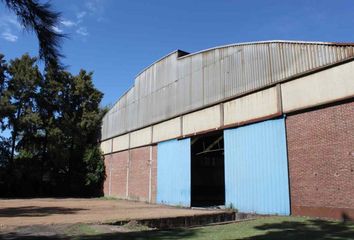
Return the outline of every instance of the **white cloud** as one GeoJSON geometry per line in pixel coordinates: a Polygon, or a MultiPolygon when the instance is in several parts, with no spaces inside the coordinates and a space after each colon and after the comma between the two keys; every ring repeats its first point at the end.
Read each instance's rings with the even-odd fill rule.
{"type": "Polygon", "coordinates": [[[80,21],[86,16],[87,12],[85,11],[80,11],[82,12],[78,12],[76,15],[76,16],[78,20],[79,21],[80,21]]]}
{"type": "Polygon", "coordinates": [[[18,39],[18,35],[20,31],[23,27],[22,26],[17,20],[16,16],[14,15],[5,14],[0,17],[0,24],[1,38],[5,39],[7,41],[12,42],[16,42],[18,39]]]}
{"type": "Polygon", "coordinates": [[[65,20],[64,18],[61,22],[62,25],[66,27],[71,27],[76,25],[78,24],[70,20],[65,20]]]}
{"type": "Polygon", "coordinates": [[[104,10],[104,5],[102,1],[103,0],[88,0],[87,2],[86,0],[85,6],[88,10],[89,12],[93,13],[97,13],[101,14],[104,10]]]}
{"type": "Polygon", "coordinates": [[[7,17],[5,21],[6,21],[13,26],[18,29],[22,29],[22,25],[17,21],[16,17],[12,16],[8,17],[7,17]]]}
{"type": "Polygon", "coordinates": [[[15,35],[10,32],[3,32],[1,36],[2,36],[2,38],[10,42],[16,42],[18,40],[18,36],[15,35]]]}
{"type": "Polygon", "coordinates": [[[85,36],[89,35],[89,34],[86,27],[81,27],[77,29],[76,32],[78,34],[83,35],[81,36],[85,36]]]}
{"type": "Polygon", "coordinates": [[[54,26],[51,28],[57,33],[61,33],[64,31],[58,27],[54,26]]]}

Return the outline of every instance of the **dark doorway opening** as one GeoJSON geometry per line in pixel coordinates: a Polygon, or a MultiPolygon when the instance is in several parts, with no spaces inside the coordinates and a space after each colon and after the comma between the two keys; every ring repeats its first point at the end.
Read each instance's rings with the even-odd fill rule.
{"type": "Polygon", "coordinates": [[[201,136],[196,136],[191,139],[191,205],[195,207],[200,207],[224,205],[225,203],[224,157],[224,145],[223,132],[217,132],[201,136]]]}

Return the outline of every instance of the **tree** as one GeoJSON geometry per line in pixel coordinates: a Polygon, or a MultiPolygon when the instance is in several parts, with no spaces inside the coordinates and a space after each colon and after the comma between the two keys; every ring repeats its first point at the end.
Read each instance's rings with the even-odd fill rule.
{"type": "Polygon", "coordinates": [[[3,123],[4,116],[6,113],[5,107],[4,107],[2,103],[3,92],[6,87],[7,81],[5,73],[7,70],[7,65],[5,60],[4,59],[4,55],[0,54],[0,131],[3,127],[4,121],[3,123]]]}
{"type": "Polygon", "coordinates": [[[2,97],[0,102],[2,129],[11,132],[10,138],[0,138],[0,190],[3,178],[7,183],[7,188],[12,195],[16,189],[20,195],[41,195],[54,193],[64,195],[96,195],[102,191],[102,186],[105,175],[104,170],[104,163],[99,146],[101,123],[105,110],[99,109],[103,94],[94,87],[92,80],[92,73],[81,70],[78,75],[74,75],[51,64],[47,65],[43,75],[36,64],[37,60],[26,54],[20,58],[10,61],[8,67],[4,61],[0,67],[4,66],[2,97]],[[6,167],[7,171],[3,171],[6,167]]]}
{"type": "MultiPolygon", "coordinates": [[[[59,113],[58,123],[58,127],[64,136],[63,143],[65,143],[65,148],[69,154],[67,161],[67,185],[72,187],[72,192],[77,192],[84,185],[89,185],[90,181],[88,183],[86,180],[88,172],[84,170],[91,170],[85,166],[84,155],[97,147],[100,136],[101,122],[104,112],[98,108],[103,96],[104,95],[94,87],[92,80],[92,72],[88,73],[82,69],[77,76],[66,75],[68,76],[64,79],[63,90],[61,91],[60,104],[59,104],[62,108],[59,113]]],[[[96,161],[102,161],[101,157],[96,159],[96,161]]],[[[98,156],[93,154],[90,156],[98,156]]]]}
{"type": "MultiPolygon", "coordinates": [[[[5,116],[7,119],[7,127],[11,132],[11,153],[9,165],[12,168],[15,156],[16,144],[24,146],[33,140],[31,138],[37,130],[37,127],[39,119],[36,109],[36,96],[38,92],[38,88],[42,77],[38,68],[35,64],[36,62],[36,58],[31,58],[28,54],[24,54],[21,59],[17,59],[10,61],[8,71],[11,76],[11,80],[8,83],[7,89],[3,92],[4,97],[3,104],[7,111],[5,116]]],[[[31,154],[35,154],[34,150],[33,148],[31,154]]]]}
{"type": "Polygon", "coordinates": [[[34,31],[39,41],[39,53],[40,59],[44,60],[46,64],[51,64],[60,63],[59,59],[63,56],[60,53],[60,45],[61,41],[64,36],[63,34],[57,33],[53,28],[58,25],[60,18],[60,13],[53,11],[49,3],[42,4],[35,0],[2,0],[8,8],[14,12],[17,16],[19,20],[26,30],[30,31],[34,31]]]}

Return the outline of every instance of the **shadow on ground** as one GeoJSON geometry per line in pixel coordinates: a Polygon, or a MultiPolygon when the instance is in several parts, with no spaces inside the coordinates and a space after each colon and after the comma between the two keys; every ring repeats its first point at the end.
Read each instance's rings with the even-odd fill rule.
{"type": "Polygon", "coordinates": [[[22,207],[18,207],[0,208],[0,217],[39,217],[46,216],[54,214],[73,214],[86,209],[82,208],[76,208],[54,207],[44,207],[28,206],[24,206],[22,207]]]}
{"type": "Polygon", "coordinates": [[[303,222],[298,222],[286,221],[279,223],[268,224],[264,224],[260,226],[254,228],[258,230],[266,231],[266,233],[260,235],[244,238],[241,239],[245,240],[262,240],[271,239],[278,240],[282,239],[293,240],[305,240],[336,239],[354,239],[354,230],[353,223],[341,222],[331,222],[323,220],[312,220],[314,219],[303,222]]]}
{"type": "Polygon", "coordinates": [[[101,240],[105,239],[109,240],[113,240],[125,239],[129,240],[148,239],[217,239],[260,240],[278,240],[282,239],[293,240],[316,240],[325,239],[329,240],[333,239],[354,239],[354,227],[353,223],[339,222],[332,222],[321,220],[310,219],[303,222],[293,221],[282,221],[278,223],[262,224],[245,229],[241,229],[238,224],[231,224],[219,226],[213,226],[201,228],[178,229],[167,231],[145,231],[123,232],[116,232],[100,234],[86,235],[77,235],[73,236],[65,235],[46,236],[40,235],[29,235],[17,232],[4,234],[0,235],[0,239],[22,239],[29,240],[40,239],[38,240],[51,239],[57,240],[62,239],[74,239],[101,240]]]}
{"type": "Polygon", "coordinates": [[[103,239],[108,240],[118,240],[122,239],[126,240],[157,239],[176,239],[193,238],[195,234],[195,230],[191,229],[180,229],[182,230],[160,231],[155,230],[153,231],[148,231],[126,232],[121,232],[109,233],[87,236],[79,236],[57,235],[50,235],[50,234],[46,236],[33,234],[29,235],[30,234],[18,233],[16,232],[4,234],[0,234],[0,239],[13,239],[36,240],[45,240],[50,239],[54,240],[69,239],[76,239],[95,240],[99,240],[103,239]]]}

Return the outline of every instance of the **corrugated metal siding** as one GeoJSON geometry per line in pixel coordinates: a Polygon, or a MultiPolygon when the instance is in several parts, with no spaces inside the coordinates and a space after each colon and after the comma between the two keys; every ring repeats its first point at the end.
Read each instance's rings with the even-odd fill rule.
{"type": "Polygon", "coordinates": [[[157,203],[159,203],[171,205],[190,206],[191,192],[190,186],[191,178],[191,162],[190,158],[191,154],[190,149],[190,139],[189,139],[167,141],[159,143],[157,147],[158,148],[157,159],[157,203]]]}
{"type": "Polygon", "coordinates": [[[125,94],[119,100],[103,119],[102,140],[125,133],[181,114],[228,98],[237,96],[246,92],[279,82],[285,79],[325,65],[332,64],[354,56],[354,44],[348,44],[293,42],[272,41],[274,42],[265,42],[242,44],[226,46],[180,57],[178,50],[150,66],[136,77],[134,86],[125,94]]]}
{"type": "Polygon", "coordinates": [[[276,119],[224,131],[225,157],[225,190],[226,206],[232,205],[242,212],[253,212],[261,214],[271,214],[290,215],[290,210],[287,156],[286,146],[285,125],[284,119],[276,119]]]}

